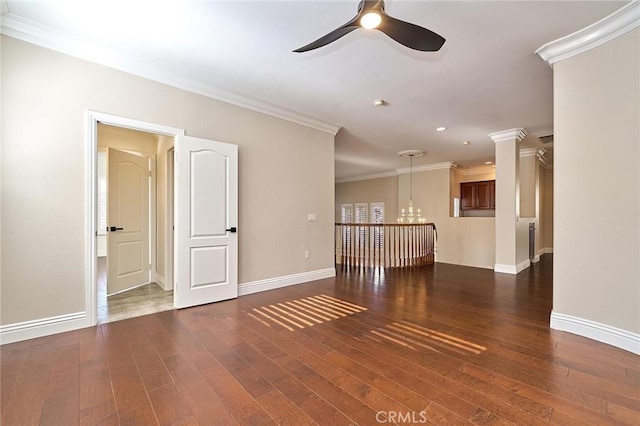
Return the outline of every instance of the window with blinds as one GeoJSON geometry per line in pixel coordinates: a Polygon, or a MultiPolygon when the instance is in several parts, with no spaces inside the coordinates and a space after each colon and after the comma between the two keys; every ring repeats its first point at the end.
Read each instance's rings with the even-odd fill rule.
{"type": "MultiPolygon", "coordinates": [[[[380,249],[384,242],[384,232],[382,227],[375,227],[355,226],[353,238],[351,228],[353,227],[345,226],[342,229],[342,248],[347,251],[350,246],[359,253],[367,253],[372,249],[380,249]]],[[[384,224],[384,202],[375,202],[373,203],[341,204],[341,222],[344,224],[384,224]]]]}
{"type": "MultiPolygon", "coordinates": [[[[355,203],[355,223],[368,223],[368,207],[369,207],[367,203],[355,203]]],[[[358,227],[355,235],[356,239],[355,244],[359,247],[364,247],[367,242],[367,227],[358,227]]]]}
{"type": "MultiPolygon", "coordinates": [[[[380,202],[370,203],[371,219],[371,223],[378,224],[384,224],[384,203],[380,202]]],[[[371,234],[371,240],[374,248],[379,248],[383,246],[384,242],[384,231],[382,227],[373,227],[371,234]]]]}
{"type": "Polygon", "coordinates": [[[353,205],[351,204],[342,204],[341,207],[341,222],[344,223],[353,223],[353,205]]]}
{"type": "MultiPolygon", "coordinates": [[[[341,204],[341,222],[347,224],[353,223],[353,204],[341,204]]],[[[346,226],[342,228],[342,239],[343,245],[345,249],[350,244],[351,238],[351,231],[350,227],[346,226]]]]}
{"type": "Polygon", "coordinates": [[[98,170],[97,195],[98,200],[97,203],[97,235],[106,235],[107,223],[107,187],[106,164],[106,152],[98,152],[97,155],[98,170]]]}

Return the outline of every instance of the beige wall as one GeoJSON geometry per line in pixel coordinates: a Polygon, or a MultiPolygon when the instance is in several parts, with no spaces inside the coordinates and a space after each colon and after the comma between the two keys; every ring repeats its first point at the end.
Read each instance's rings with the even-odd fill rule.
{"type": "Polygon", "coordinates": [[[243,283],[333,267],[334,139],[333,135],[97,65],[3,36],[1,53],[2,103],[2,260],[1,271],[2,289],[0,323],[4,325],[85,311],[86,250],[85,209],[86,156],[85,113],[88,109],[186,130],[189,135],[237,144],[239,148],[239,282],[243,283]],[[317,223],[307,222],[307,213],[317,213],[317,223]],[[304,250],[310,250],[311,259],[304,259],[304,250]]]}
{"type": "Polygon", "coordinates": [[[130,129],[111,126],[109,125],[99,124],[97,129],[98,135],[98,145],[99,149],[103,149],[112,148],[121,150],[137,152],[143,154],[149,158],[155,158],[156,156],[158,141],[158,136],[151,133],[142,132],[130,129]]]}
{"type": "Polygon", "coordinates": [[[538,167],[539,162],[536,155],[522,155],[522,151],[519,160],[519,197],[520,201],[519,212],[520,217],[525,218],[533,218],[537,217],[536,206],[537,201],[538,167]]]}
{"type": "Polygon", "coordinates": [[[553,249],[553,200],[554,196],[553,185],[553,169],[541,168],[540,173],[541,179],[540,212],[541,210],[540,223],[540,242],[539,247],[544,252],[551,252],[553,249]]]}
{"type": "Polygon", "coordinates": [[[385,223],[395,223],[398,216],[398,176],[386,177],[352,182],[338,183],[335,186],[335,222],[341,222],[341,204],[347,204],[362,203],[385,202],[385,223]]]}
{"type": "Polygon", "coordinates": [[[640,333],[639,309],[640,303],[640,79],[640,30],[636,29],[588,52],[554,63],[554,200],[555,212],[554,235],[554,312],[614,327],[634,333],[640,333]]]}

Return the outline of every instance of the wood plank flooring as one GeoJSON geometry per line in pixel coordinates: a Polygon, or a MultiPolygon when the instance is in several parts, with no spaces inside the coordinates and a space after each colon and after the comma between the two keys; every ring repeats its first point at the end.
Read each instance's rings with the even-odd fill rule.
{"type": "Polygon", "coordinates": [[[246,425],[502,424],[529,425],[640,425],[640,356],[584,338],[548,329],[552,297],[552,256],[544,255],[541,262],[515,277],[486,270],[441,264],[407,270],[338,270],[337,277],[189,309],[163,312],[53,336],[5,345],[1,349],[1,425],[246,425]]]}

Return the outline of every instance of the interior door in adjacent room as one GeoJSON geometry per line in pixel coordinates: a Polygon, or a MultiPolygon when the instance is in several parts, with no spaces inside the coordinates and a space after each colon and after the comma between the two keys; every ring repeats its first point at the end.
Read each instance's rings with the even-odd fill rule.
{"type": "Polygon", "coordinates": [[[238,149],[236,145],[185,136],[178,136],[175,143],[174,168],[174,213],[175,225],[174,238],[175,244],[174,269],[174,305],[178,308],[193,306],[234,298],[238,295],[237,269],[238,245],[237,238],[238,208],[238,149]]]}
{"type": "Polygon", "coordinates": [[[149,282],[150,271],[149,252],[149,158],[110,148],[108,154],[108,262],[107,293],[111,294],[123,291],[149,282]]]}

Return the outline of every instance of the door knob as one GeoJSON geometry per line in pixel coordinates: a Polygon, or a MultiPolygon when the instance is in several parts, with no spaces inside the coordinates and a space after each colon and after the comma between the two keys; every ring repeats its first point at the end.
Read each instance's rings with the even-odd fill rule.
{"type": "Polygon", "coordinates": [[[124,229],[123,227],[119,227],[111,226],[109,229],[110,232],[114,232],[119,230],[123,230],[124,229]]]}

